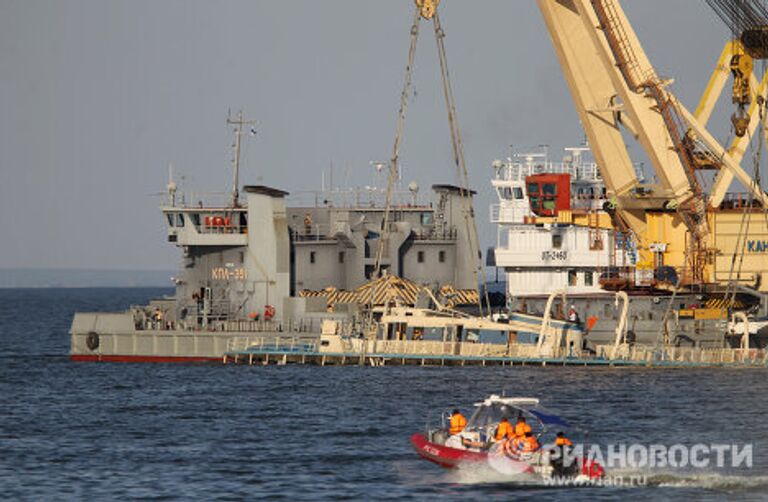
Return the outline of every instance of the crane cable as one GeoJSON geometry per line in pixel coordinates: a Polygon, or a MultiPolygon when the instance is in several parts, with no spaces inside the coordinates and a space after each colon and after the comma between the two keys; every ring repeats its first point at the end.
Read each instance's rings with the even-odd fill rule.
{"type": "MultiPolygon", "coordinates": [[[[390,159],[384,211],[374,264],[374,271],[372,277],[374,281],[380,278],[382,262],[385,249],[389,243],[389,223],[395,182],[398,176],[398,162],[405,121],[409,93],[412,82],[412,76],[419,30],[420,10],[417,6],[410,32],[410,43],[407,63],[400,103],[392,154],[390,159]]],[[[369,315],[367,320],[369,327],[373,325],[373,310],[375,299],[378,294],[378,283],[376,282],[370,289],[368,304],[369,315]]]]}
{"type": "MultiPolygon", "coordinates": [[[[457,119],[454,99],[448,69],[446,52],[443,41],[444,35],[436,10],[432,18],[438,51],[443,89],[448,116],[454,160],[461,181],[460,193],[464,203],[463,212],[470,250],[470,255],[476,256],[476,263],[472,270],[477,286],[482,281],[486,304],[490,310],[490,304],[486,279],[482,265],[482,258],[479,248],[479,239],[470,198],[469,181],[457,119]]],[[[399,152],[403,134],[408,97],[411,86],[420,19],[423,15],[417,4],[411,29],[411,37],[403,89],[401,95],[400,105],[392,156],[390,160],[384,215],[382,223],[382,233],[379,238],[375,260],[374,277],[379,278],[385,248],[388,242],[389,222],[395,181],[398,175],[399,152]]],[[[482,297],[478,293],[478,304],[480,315],[483,315],[482,297]]],[[[372,309],[376,289],[371,287],[370,304],[372,309]]]]}
{"type": "MultiPolygon", "coordinates": [[[[447,111],[455,163],[460,181],[460,193],[463,200],[463,212],[467,235],[469,240],[470,254],[476,256],[476,261],[473,270],[476,286],[482,282],[486,305],[490,314],[490,304],[486,279],[482,263],[482,258],[479,248],[479,240],[470,193],[468,172],[466,166],[454,99],[448,69],[446,52],[443,40],[445,35],[440,23],[439,14],[435,12],[433,22],[439,57],[443,89],[447,111]]],[[[483,316],[483,302],[480,294],[478,294],[478,304],[480,316],[483,316]]]]}
{"type": "Polygon", "coordinates": [[[403,133],[409,93],[411,87],[413,68],[419,31],[420,11],[416,7],[410,34],[410,44],[403,88],[401,95],[399,111],[392,154],[389,165],[389,171],[381,233],[378,244],[375,258],[374,279],[379,278],[381,271],[381,263],[386,245],[388,245],[389,221],[395,182],[398,176],[398,160],[403,133]]]}
{"type": "MultiPolygon", "coordinates": [[[[727,285],[722,308],[732,311],[735,304],[737,291],[735,285],[740,279],[743,266],[746,245],[750,227],[753,207],[755,199],[751,189],[747,202],[742,209],[742,216],[735,246],[731,261],[727,285]],[[735,266],[738,258],[738,267],[735,266]],[[734,280],[734,270],[736,275],[734,280]]],[[[765,100],[763,96],[758,96],[759,124],[763,131],[756,152],[751,137],[749,143],[753,165],[753,174],[750,188],[760,187],[760,166],[765,137],[765,128],[767,117],[765,113],[765,100]]]]}

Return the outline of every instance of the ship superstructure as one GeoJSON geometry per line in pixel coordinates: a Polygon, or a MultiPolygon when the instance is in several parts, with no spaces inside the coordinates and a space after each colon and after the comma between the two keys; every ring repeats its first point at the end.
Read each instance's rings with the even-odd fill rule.
{"type": "MultiPolygon", "coordinates": [[[[626,331],[633,342],[648,344],[692,344],[715,347],[724,344],[725,323],[723,292],[717,290],[679,291],[677,270],[664,264],[662,257],[667,246],[679,245],[677,240],[656,242],[659,259],[650,265],[639,261],[635,237],[617,219],[599,167],[591,158],[589,147],[566,148],[562,161],[551,162],[544,151],[516,154],[503,161],[494,161],[491,183],[498,201],[490,206],[490,220],[497,225],[497,239],[494,251],[495,265],[504,272],[508,308],[512,319],[519,312],[544,313],[547,299],[553,291],[563,291],[568,300],[555,303],[556,315],[566,319],[569,311],[585,324],[587,337],[593,345],[614,338],[617,329],[626,331]],[[614,291],[626,291],[628,326],[620,326],[620,305],[615,302],[614,291]]],[[[757,308],[758,295],[739,294],[736,303],[739,309],[757,308]]],[[[637,179],[644,179],[642,166],[635,165],[637,179]]]]}
{"type": "MultiPolygon", "coordinates": [[[[177,203],[170,197],[172,204],[162,207],[168,230],[168,241],[179,247],[183,254],[182,268],[176,278],[176,317],[183,322],[191,315],[206,325],[212,320],[233,320],[261,316],[269,304],[273,318],[281,319],[300,291],[328,288],[352,290],[372,279],[375,251],[379,243],[384,209],[375,199],[349,191],[317,194],[315,205],[287,206],[288,192],[264,186],[244,186],[245,203],[227,206],[207,204],[203,199],[182,197],[193,204],[177,203]]],[[[382,262],[382,271],[421,284],[436,286],[450,284],[460,289],[474,288],[472,266],[463,225],[458,224],[464,205],[472,202],[451,185],[433,185],[434,202],[420,203],[413,193],[401,194],[391,210],[390,227],[382,262]]]]}
{"type": "Polygon", "coordinates": [[[508,295],[511,299],[533,295],[547,296],[552,290],[563,289],[569,293],[600,293],[599,274],[610,266],[634,266],[634,256],[610,226],[610,218],[603,210],[603,205],[608,201],[605,186],[596,163],[590,160],[588,147],[567,148],[562,162],[551,162],[545,152],[516,154],[505,161],[497,160],[492,164],[494,175],[491,182],[499,201],[491,206],[490,221],[497,224],[497,238],[494,253],[496,266],[504,269],[508,295]]]}

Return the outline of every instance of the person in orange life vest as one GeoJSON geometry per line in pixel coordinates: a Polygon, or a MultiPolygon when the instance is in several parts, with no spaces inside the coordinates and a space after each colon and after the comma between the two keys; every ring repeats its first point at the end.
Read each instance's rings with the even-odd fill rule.
{"type": "Polygon", "coordinates": [[[554,446],[550,453],[550,462],[553,468],[553,473],[558,476],[562,476],[571,473],[577,468],[577,464],[571,458],[566,465],[567,456],[573,446],[572,441],[566,437],[565,438],[564,432],[560,431],[556,435],[554,446]]]}
{"type": "Polygon", "coordinates": [[[508,439],[504,442],[503,447],[504,453],[508,456],[512,458],[518,458],[520,453],[523,449],[525,438],[515,436],[508,439]]]}
{"type": "Polygon", "coordinates": [[[450,435],[454,435],[460,433],[465,427],[467,423],[467,419],[461,414],[460,410],[455,409],[452,414],[450,418],[450,430],[449,428],[450,435]]]}
{"type": "Polygon", "coordinates": [[[566,437],[565,438],[564,432],[561,431],[556,434],[555,445],[556,446],[560,447],[561,446],[573,446],[573,442],[566,437]]]}
{"type": "Polygon", "coordinates": [[[527,424],[525,418],[522,414],[518,414],[517,423],[515,424],[514,433],[515,437],[524,437],[527,432],[532,432],[530,425],[527,424]]]}
{"type": "Polygon", "coordinates": [[[507,417],[503,417],[500,422],[496,432],[495,439],[497,442],[505,438],[510,438],[510,439],[514,437],[514,431],[512,426],[507,417]]]}
{"type": "Polygon", "coordinates": [[[537,439],[533,435],[531,431],[527,431],[522,441],[522,446],[521,453],[530,453],[534,452],[539,449],[539,445],[537,439]]]}

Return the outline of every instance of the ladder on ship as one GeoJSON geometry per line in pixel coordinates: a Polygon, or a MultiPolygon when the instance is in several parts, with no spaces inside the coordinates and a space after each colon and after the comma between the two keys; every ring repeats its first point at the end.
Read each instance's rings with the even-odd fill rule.
{"type": "Polygon", "coordinates": [[[589,246],[590,250],[603,250],[604,246],[601,229],[599,224],[600,216],[598,212],[590,208],[587,212],[587,224],[589,232],[588,236],[589,240],[589,246]]]}
{"type": "Polygon", "coordinates": [[[655,101],[657,110],[661,116],[688,180],[691,195],[688,199],[669,209],[675,209],[688,230],[690,235],[686,249],[686,253],[689,275],[682,281],[691,284],[703,281],[703,268],[706,256],[706,244],[708,233],[705,198],[697,174],[697,167],[694,141],[692,141],[677,105],[671,95],[664,90],[664,86],[652,68],[643,69],[622,23],[614,0],[592,0],[601,27],[618,66],[630,90],[636,93],[645,93],[655,101]]]}

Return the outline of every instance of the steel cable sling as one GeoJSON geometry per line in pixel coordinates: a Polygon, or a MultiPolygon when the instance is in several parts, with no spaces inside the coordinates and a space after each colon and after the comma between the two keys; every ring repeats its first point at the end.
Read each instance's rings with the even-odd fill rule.
{"type": "MultiPolygon", "coordinates": [[[[448,69],[446,52],[443,40],[445,35],[440,23],[439,14],[435,12],[433,22],[439,57],[444,96],[445,97],[455,163],[460,181],[460,193],[464,203],[464,218],[470,249],[470,254],[476,256],[474,269],[475,282],[478,286],[482,281],[486,305],[490,314],[490,305],[487,282],[482,264],[482,257],[479,248],[479,238],[476,223],[474,219],[474,211],[469,197],[470,191],[468,173],[466,166],[454,99],[448,69]]],[[[478,293],[478,304],[480,316],[483,316],[482,298],[478,293]]]]}
{"type": "MultiPolygon", "coordinates": [[[[400,147],[404,128],[409,93],[412,82],[412,76],[419,30],[419,25],[421,14],[418,6],[415,11],[410,33],[410,43],[407,63],[400,103],[392,154],[390,161],[383,219],[377,247],[374,265],[374,271],[371,279],[375,280],[379,279],[384,251],[389,242],[389,222],[395,181],[398,175],[398,164],[400,147]]],[[[368,304],[370,312],[369,321],[372,326],[374,301],[377,294],[378,282],[371,287],[368,304]]]]}
{"type": "MultiPolygon", "coordinates": [[[[474,218],[474,212],[469,197],[469,181],[456,114],[455,103],[450,82],[445,47],[443,41],[444,35],[436,9],[437,1],[426,6],[418,1],[410,33],[411,37],[403,89],[401,95],[400,106],[390,166],[385,203],[385,210],[375,260],[374,280],[380,277],[385,248],[388,243],[389,222],[395,181],[398,175],[399,154],[404,128],[408,97],[411,86],[413,69],[418,38],[420,18],[432,19],[437,43],[443,89],[448,116],[454,160],[460,182],[460,194],[465,204],[463,212],[466,230],[469,241],[470,253],[476,261],[473,270],[476,286],[482,281],[486,304],[491,311],[486,278],[482,266],[482,258],[479,248],[479,238],[474,218]]],[[[483,315],[482,298],[478,293],[478,306],[481,317],[483,315]]],[[[369,304],[373,308],[374,287],[372,288],[369,304]]]]}

